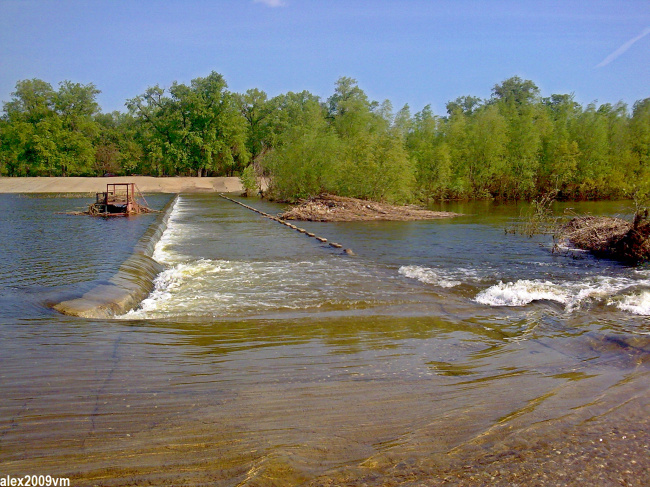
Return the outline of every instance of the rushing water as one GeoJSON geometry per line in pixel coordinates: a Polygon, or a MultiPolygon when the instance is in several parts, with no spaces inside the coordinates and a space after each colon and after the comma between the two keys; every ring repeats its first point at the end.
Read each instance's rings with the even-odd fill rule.
{"type": "MultiPolygon", "coordinates": [[[[0,475],[43,474],[72,477],[74,485],[436,485],[443,482],[466,484],[562,484],[643,485],[648,482],[650,310],[650,269],[628,267],[575,252],[554,253],[549,236],[527,237],[503,231],[520,217],[521,206],[477,203],[444,207],[465,214],[454,219],[422,222],[300,223],[301,227],[355,251],[351,256],[214,195],[181,195],[152,256],[165,267],[150,295],[138,308],[109,321],[66,317],[49,310],[49,304],[80,295],[110,278],[154,218],[92,219],[59,214],[84,203],[73,199],[0,195],[0,317],[0,475]]],[[[574,211],[616,215],[630,213],[627,202],[573,205],[574,211]]],[[[256,200],[252,205],[273,214],[282,207],[256,200]]],[[[150,199],[160,209],[169,197],[150,199]]]]}

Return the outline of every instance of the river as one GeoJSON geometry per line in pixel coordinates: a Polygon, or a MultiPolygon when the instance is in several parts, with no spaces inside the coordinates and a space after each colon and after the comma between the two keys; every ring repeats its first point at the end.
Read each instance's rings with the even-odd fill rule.
{"type": "MultiPolygon", "coordinates": [[[[73,318],[52,311],[51,304],[78,296],[109,280],[156,217],[97,219],[63,214],[84,204],[84,199],[0,194],[0,475],[46,474],[72,478],[72,485],[378,485],[645,485],[649,480],[650,267],[629,267],[576,252],[554,252],[550,236],[529,237],[503,231],[519,221],[525,205],[485,202],[449,204],[439,208],[464,214],[452,219],[417,222],[300,223],[300,227],[355,251],[352,256],[209,193],[178,197],[152,257],[164,266],[152,293],[136,309],[110,319],[73,318]]],[[[555,211],[625,216],[631,212],[629,202],[556,204],[555,211]]],[[[269,213],[278,213],[282,206],[257,199],[246,203],[269,213]]],[[[170,196],[147,196],[150,205],[162,209],[170,196]]]]}

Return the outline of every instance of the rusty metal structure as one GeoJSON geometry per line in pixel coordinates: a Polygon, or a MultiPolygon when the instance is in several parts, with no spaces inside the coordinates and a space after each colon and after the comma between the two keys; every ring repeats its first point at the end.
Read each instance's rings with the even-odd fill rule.
{"type": "Polygon", "coordinates": [[[147,213],[151,211],[146,205],[146,202],[134,183],[112,183],[107,185],[105,192],[96,193],[96,201],[88,207],[88,214],[95,216],[128,216],[143,213],[147,213]],[[145,202],[145,204],[140,204],[137,199],[136,195],[145,202]]]}

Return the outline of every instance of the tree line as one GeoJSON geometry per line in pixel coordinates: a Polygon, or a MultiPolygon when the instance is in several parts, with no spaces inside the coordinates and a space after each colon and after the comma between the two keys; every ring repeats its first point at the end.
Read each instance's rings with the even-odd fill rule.
{"type": "Polygon", "coordinates": [[[555,94],[543,98],[535,83],[514,76],[494,86],[488,100],[466,95],[446,104],[446,114],[434,114],[429,105],[413,115],[407,105],[395,111],[389,100],[380,103],[370,100],[354,79],[343,77],[336,82],[333,95],[324,100],[306,91],[271,97],[256,88],[242,93],[230,92],[222,75],[213,72],[206,77],[193,79],[189,85],[174,83],[166,89],[156,85],[126,102],[125,112],[102,113],[95,97],[100,93],[96,86],[63,81],[56,89],[40,79],[20,80],[0,116],[0,176],[100,176],[104,174],[170,176],[240,176],[249,190],[254,191],[259,177],[266,177],[270,183],[269,197],[289,201],[326,192],[347,196],[396,202],[486,198],[527,199],[551,192],[564,199],[598,199],[630,196],[650,185],[650,97],[636,102],[631,108],[623,103],[580,106],[571,94],[555,94]]]}

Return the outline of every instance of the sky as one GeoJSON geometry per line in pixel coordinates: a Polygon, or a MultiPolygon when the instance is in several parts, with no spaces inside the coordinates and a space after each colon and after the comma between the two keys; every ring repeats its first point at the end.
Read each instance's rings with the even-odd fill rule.
{"type": "Polygon", "coordinates": [[[466,95],[489,98],[495,85],[513,76],[535,82],[543,96],[572,93],[580,105],[625,102],[631,107],[635,101],[650,97],[650,0],[633,0],[267,0],[0,0],[0,101],[8,102],[19,80],[36,78],[49,82],[55,89],[62,80],[95,85],[101,92],[96,98],[104,112],[125,111],[125,100],[141,94],[150,86],[169,87],[173,82],[186,83],[215,71],[223,75],[231,91],[241,93],[256,87],[271,96],[307,90],[324,100],[333,94],[338,77],[353,77],[371,100],[390,100],[395,110],[408,103],[413,114],[430,104],[435,114],[444,115],[447,102],[466,95]]]}

